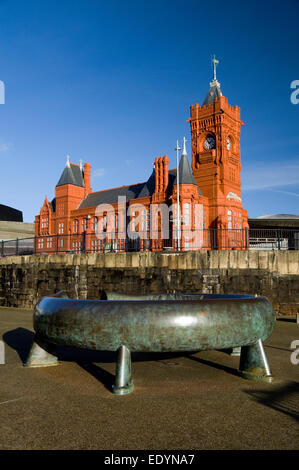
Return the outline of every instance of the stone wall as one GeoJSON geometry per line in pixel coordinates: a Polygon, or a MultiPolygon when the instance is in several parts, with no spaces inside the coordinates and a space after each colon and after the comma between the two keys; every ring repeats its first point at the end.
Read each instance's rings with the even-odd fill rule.
{"type": "Polygon", "coordinates": [[[0,305],[27,308],[33,308],[40,297],[63,290],[72,298],[91,299],[99,298],[103,290],[128,293],[191,292],[214,293],[256,294],[266,296],[272,303],[276,311],[282,314],[294,315],[299,312],[299,251],[209,251],[205,252],[189,252],[177,254],[148,252],[144,253],[124,253],[73,255],[52,255],[9,257],[0,259],[0,305]]]}

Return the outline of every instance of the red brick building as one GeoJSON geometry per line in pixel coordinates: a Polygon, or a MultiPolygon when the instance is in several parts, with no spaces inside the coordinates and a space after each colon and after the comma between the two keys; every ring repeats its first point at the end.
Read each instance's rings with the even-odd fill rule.
{"type": "Polygon", "coordinates": [[[141,250],[152,249],[157,250],[167,246],[184,250],[209,248],[218,249],[244,248],[244,239],[246,244],[248,224],[247,211],[242,208],[241,191],[240,133],[242,122],[240,118],[240,107],[228,104],[227,98],[222,95],[220,84],[217,79],[214,59],[214,79],[210,84],[210,88],[202,106],[195,104],[190,107],[190,122],[192,142],[192,165],[190,165],[185,146],[185,139],[179,165],[179,183],[176,169],[169,169],[168,155],[155,158],[153,172],[145,182],[112,189],[93,192],[90,185],[90,164],[86,162],[84,166],[69,162],[69,158],[55,189],[55,197],[50,203],[46,198],[39,214],[35,219],[36,250],[41,252],[76,251],[84,250],[94,252],[103,251],[108,246],[117,251],[123,251],[133,246],[141,250]],[[181,223],[177,226],[177,185],[179,189],[179,214],[181,223]]]}

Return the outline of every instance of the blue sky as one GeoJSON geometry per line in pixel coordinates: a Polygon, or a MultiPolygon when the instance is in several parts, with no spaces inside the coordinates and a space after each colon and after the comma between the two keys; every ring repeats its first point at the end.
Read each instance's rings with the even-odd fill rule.
{"type": "Polygon", "coordinates": [[[72,162],[89,161],[92,166],[92,187],[93,191],[145,181],[150,174],[155,157],[167,154],[174,168],[176,139],[187,138],[187,150],[191,158],[190,128],[187,122],[190,105],[203,102],[212,78],[211,55],[215,53],[220,62],[217,71],[222,90],[231,105],[240,105],[243,123],[241,141],[242,183],[242,199],[250,217],[274,213],[290,213],[299,215],[299,105],[292,104],[290,82],[299,79],[298,25],[299,1],[254,0],[243,2],[233,0],[206,2],[198,0],[105,1],[99,0],[0,0],[0,78],[5,84],[5,104],[0,105],[0,154],[1,170],[0,202],[22,210],[25,222],[32,222],[38,213],[46,195],[51,199],[69,153],[72,162]]]}

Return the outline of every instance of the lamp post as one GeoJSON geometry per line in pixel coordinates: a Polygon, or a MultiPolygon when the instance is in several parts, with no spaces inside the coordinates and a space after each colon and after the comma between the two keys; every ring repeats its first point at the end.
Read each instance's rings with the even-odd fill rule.
{"type": "Polygon", "coordinates": [[[179,152],[181,149],[179,146],[178,139],[177,141],[177,145],[175,151],[176,149],[177,155],[177,250],[180,251],[180,215],[179,196],[179,152]]]}

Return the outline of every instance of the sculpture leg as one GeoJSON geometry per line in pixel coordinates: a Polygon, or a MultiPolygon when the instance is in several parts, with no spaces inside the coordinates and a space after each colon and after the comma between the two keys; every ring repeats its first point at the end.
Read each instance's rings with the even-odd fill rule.
{"type": "Polygon", "coordinates": [[[116,368],[116,374],[115,383],[113,386],[113,393],[118,395],[122,395],[131,393],[134,387],[133,382],[131,378],[131,355],[130,351],[126,346],[122,345],[118,350],[118,354],[116,368]]]}
{"type": "Polygon", "coordinates": [[[57,357],[48,352],[45,348],[49,349],[39,338],[35,337],[33,342],[25,364],[24,363],[25,367],[40,367],[58,365],[59,363],[57,357]]]}
{"type": "Polygon", "coordinates": [[[258,340],[256,343],[250,346],[245,346],[241,348],[241,353],[239,371],[240,375],[245,378],[255,380],[261,381],[272,382],[273,380],[267,358],[264,351],[263,345],[261,340],[258,340]]]}

